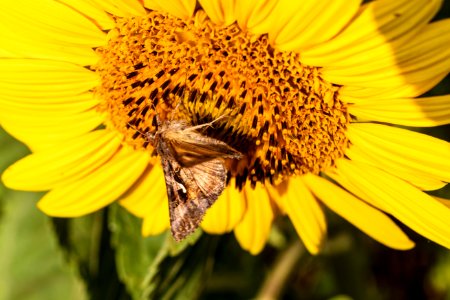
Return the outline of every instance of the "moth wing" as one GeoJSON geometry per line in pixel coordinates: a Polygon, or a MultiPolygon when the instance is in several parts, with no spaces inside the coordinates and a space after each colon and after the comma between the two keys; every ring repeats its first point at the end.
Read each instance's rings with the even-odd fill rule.
{"type": "Polygon", "coordinates": [[[186,130],[180,131],[168,131],[164,133],[164,138],[170,146],[173,155],[182,166],[192,166],[216,158],[234,158],[238,159],[242,157],[242,154],[225,143],[219,140],[206,136],[194,131],[186,130]]]}
{"type": "Polygon", "coordinates": [[[224,164],[223,159],[217,158],[212,160],[206,161],[188,168],[194,178],[197,185],[203,193],[205,195],[214,198],[211,204],[212,205],[217,198],[221,194],[225,187],[227,175],[227,170],[224,164]]]}
{"type": "Polygon", "coordinates": [[[172,192],[176,195],[175,199],[169,199],[169,205],[172,235],[178,242],[196,230],[201,222],[208,208],[215,202],[226,186],[226,176],[227,172],[222,159],[214,159],[206,161],[193,166],[180,169],[179,178],[185,190],[181,189],[172,192]]]}

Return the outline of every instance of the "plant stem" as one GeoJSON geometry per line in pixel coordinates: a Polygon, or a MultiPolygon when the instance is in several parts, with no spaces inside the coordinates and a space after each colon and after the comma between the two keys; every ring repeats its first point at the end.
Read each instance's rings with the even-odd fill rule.
{"type": "Polygon", "coordinates": [[[295,241],[284,251],[281,253],[274,264],[273,269],[268,275],[259,292],[255,299],[262,300],[271,300],[280,299],[280,296],[292,272],[297,265],[297,262],[301,256],[304,252],[304,247],[299,241],[295,241]]]}

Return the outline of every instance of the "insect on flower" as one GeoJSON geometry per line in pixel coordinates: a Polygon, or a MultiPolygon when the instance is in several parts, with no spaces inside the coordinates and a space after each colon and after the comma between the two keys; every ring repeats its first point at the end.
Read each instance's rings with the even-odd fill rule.
{"type": "Polygon", "coordinates": [[[210,122],[194,126],[190,126],[185,120],[161,120],[158,114],[156,114],[157,130],[154,134],[149,132],[141,133],[153,145],[160,158],[163,167],[169,205],[169,210],[172,235],[176,241],[181,241],[196,230],[201,222],[208,208],[211,207],[226,187],[227,175],[227,169],[225,165],[225,159],[240,159],[243,155],[226,143],[214,138],[206,136],[197,130],[211,126],[223,116],[210,122]]]}

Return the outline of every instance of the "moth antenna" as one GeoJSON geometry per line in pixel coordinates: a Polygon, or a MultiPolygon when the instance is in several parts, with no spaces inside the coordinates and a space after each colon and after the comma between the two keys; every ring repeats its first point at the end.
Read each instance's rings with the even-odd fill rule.
{"type": "Polygon", "coordinates": [[[155,139],[154,134],[149,133],[145,133],[141,131],[135,126],[129,122],[127,122],[127,125],[134,130],[139,133],[144,137],[150,142],[153,144],[155,139]]]}
{"type": "Polygon", "coordinates": [[[129,122],[127,122],[127,125],[134,130],[142,134],[144,134],[138,129],[136,129],[138,128],[129,122]]]}
{"type": "Polygon", "coordinates": [[[184,87],[185,87],[183,91],[183,95],[180,96],[180,98],[181,100],[177,102],[176,106],[174,108],[171,112],[169,118],[169,120],[173,120],[174,118],[175,113],[177,112],[180,106],[184,100],[185,95],[187,87],[187,81],[189,66],[188,69],[186,72],[184,87]]]}
{"type": "Polygon", "coordinates": [[[156,109],[156,107],[154,108],[155,112],[155,116],[157,125],[157,130],[162,127],[162,122],[156,109]]]}
{"type": "Polygon", "coordinates": [[[162,127],[162,123],[156,108],[156,106],[153,102],[152,100],[151,106],[155,113],[155,116],[156,120],[157,130],[162,127]]]}
{"type": "Polygon", "coordinates": [[[213,127],[212,124],[223,118],[230,117],[230,116],[223,115],[210,122],[201,124],[184,129],[187,130],[195,130],[206,127],[213,127]]]}

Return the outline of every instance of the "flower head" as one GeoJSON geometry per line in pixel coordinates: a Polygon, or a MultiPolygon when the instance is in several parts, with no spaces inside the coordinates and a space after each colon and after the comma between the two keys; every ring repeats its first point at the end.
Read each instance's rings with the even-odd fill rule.
{"type": "Polygon", "coordinates": [[[143,220],[143,235],[157,234],[169,228],[167,197],[161,163],[146,135],[157,131],[157,117],[166,120],[182,120],[193,126],[215,121],[203,134],[224,142],[245,155],[238,161],[227,160],[228,187],[206,215],[201,227],[208,233],[234,232],[242,247],[257,254],[264,245],[275,216],[287,214],[310,253],[317,253],[325,240],[326,226],[323,204],[381,243],[397,249],[410,249],[414,243],[392,222],[391,215],[427,238],[450,248],[449,210],[444,204],[422,192],[442,188],[450,179],[450,145],[444,141],[394,126],[435,126],[450,123],[450,95],[416,98],[438,83],[449,71],[449,20],[429,23],[440,7],[440,1],[376,1],[361,5],[359,1],[315,1],[294,3],[288,0],[206,1],[117,1],[114,5],[101,1],[90,4],[66,0],[41,4],[23,0],[9,4],[1,16],[10,20],[0,27],[0,31],[9,41],[0,48],[3,53],[0,100],[4,109],[0,114],[2,125],[13,135],[28,145],[34,152],[9,168],[1,177],[8,187],[26,190],[50,190],[37,205],[48,215],[74,217],[89,213],[116,201],[143,220]]]}

